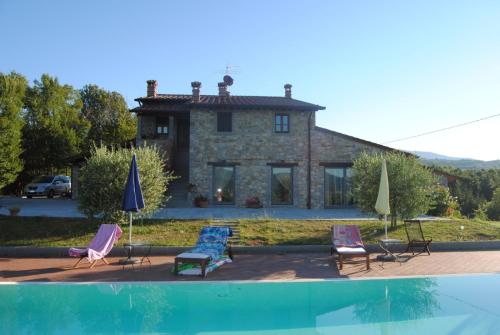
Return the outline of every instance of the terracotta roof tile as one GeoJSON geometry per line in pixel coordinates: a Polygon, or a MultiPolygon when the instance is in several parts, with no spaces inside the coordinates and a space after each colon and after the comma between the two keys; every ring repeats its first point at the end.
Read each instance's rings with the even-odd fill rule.
{"type": "Polygon", "coordinates": [[[177,105],[181,108],[191,109],[192,108],[230,108],[258,109],[265,108],[288,109],[309,111],[326,109],[325,107],[290,98],[273,96],[230,96],[224,97],[216,95],[200,95],[200,102],[193,103],[191,95],[175,94],[159,94],[155,97],[143,97],[135,99],[143,105],[132,110],[137,111],[160,110],[162,105],[177,105]]]}

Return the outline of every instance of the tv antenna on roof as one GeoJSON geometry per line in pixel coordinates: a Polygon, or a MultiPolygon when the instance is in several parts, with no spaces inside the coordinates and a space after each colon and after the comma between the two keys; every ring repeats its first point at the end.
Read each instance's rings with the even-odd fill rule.
{"type": "Polygon", "coordinates": [[[214,71],[213,74],[234,75],[233,74],[241,73],[240,72],[240,66],[232,65],[227,63],[224,68],[225,69],[219,69],[214,71]]]}
{"type": "Polygon", "coordinates": [[[240,67],[235,65],[227,64],[225,67],[225,75],[230,75],[239,72],[240,67]]]}
{"type": "Polygon", "coordinates": [[[235,65],[232,65],[228,63],[227,62],[225,68],[226,69],[213,72],[219,74],[223,73],[224,74],[223,79],[223,84],[224,82],[227,86],[231,86],[234,82],[232,75],[235,73],[239,73],[240,67],[235,65]]]}

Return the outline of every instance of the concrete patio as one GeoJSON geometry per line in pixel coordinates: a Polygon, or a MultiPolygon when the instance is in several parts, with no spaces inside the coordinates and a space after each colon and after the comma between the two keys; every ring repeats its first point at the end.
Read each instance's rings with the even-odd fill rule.
{"type": "MultiPolygon", "coordinates": [[[[193,207],[183,208],[161,208],[151,217],[157,219],[237,219],[260,218],[292,219],[305,220],[323,219],[334,220],[366,220],[373,219],[374,217],[363,213],[357,209],[317,209],[311,210],[295,208],[268,208],[254,209],[231,207],[222,207],[198,208],[193,207]]],[[[14,197],[2,197],[0,200],[0,214],[9,215],[8,207],[17,207],[21,208],[20,216],[70,217],[84,217],[84,215],[77,210],[78,203],[74,200],[63,198],[56,198],[52,199],[40,198],[31,199],[14,197]]]]}
{"type": "MultiPolygon", "coordinates": [[[[344,278],[362,278],[408,276],[437,275],[479,273],[500,273],[500,251],[477,251],[473,252],[434,252],[430,256],[424,255],[415,256],[402,263],[397,262],[382,263],[375,260],[376,255],[372,255],[372,265],[370,271],[365,269],[363,260],[346,264],[340,272],[337,265],[328,254],[321,253],[299,254],[236,255],[234,263],[225,265],[214,272],[208,274],[207,280],[310,280],[344,278]]],[[[55,281],[85,282],[108,281],[174,281],[203,280],[199,277],[188,277],[176,276],[171,273],[174,256],[157,256],[151,258],[152,266],[147,265],[136,267],[134,271],[131,267],[124,269],[118,264],[119,258],[110,258],[111,265],[105,265],[101,263],[93,269],[84,268],[72,269],[71,266],[75,260],[68,258],[0,258],[0,282],[11,282],[38,281],[46,282],[55,281]]]]}

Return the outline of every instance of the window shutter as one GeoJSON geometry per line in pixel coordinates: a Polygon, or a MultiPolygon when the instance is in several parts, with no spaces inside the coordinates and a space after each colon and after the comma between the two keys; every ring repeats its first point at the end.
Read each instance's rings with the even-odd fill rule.
{"type": "Polygon", "coordinates": [[[217,112],[217,131],[220,132],[232,132],[232,112],[217,112]]]}

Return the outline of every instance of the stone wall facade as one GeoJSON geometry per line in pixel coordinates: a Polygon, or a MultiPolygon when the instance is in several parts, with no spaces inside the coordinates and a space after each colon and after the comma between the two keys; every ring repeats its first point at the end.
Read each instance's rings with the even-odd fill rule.
{"type": "Polygon", "coordinates": [[[275,133],[274,128],[275,111],[267,110],[232,110],[232,132],[217,132],[217,111],[199,109],[191,111],[190,119],[190,182],[196,185],[199,192],[212,200],[214,193],[212,184],[213,164],[222,163],[229,164],[235,162],[236,206],[244,206],[247,198],[258,196],[266,207],[271,206],[271,163],[297,163],[293,168],[293,206],[302,208],[306,207],[307,195],[307,130],[309,112],[290,111],[286,112],[289,116],[289,133],[275,133]]]}
{"type": "Polygon", "coordinates": [[[379,152],[383,150],[379,147],[367,143],[323,128],[315,127],[312,131],[311,142],[312,152],[311,163],[311,202],[313,208],[324,208],[325,180],[325,166],[321,165],[335,163],[349,165],[355,160],[357,156],[363,152],[372,153],[379,152]]]}
{"type": "Polygon", "coordinates": [[[166,170],[171,170],[172,168],[175,144],[175,120],[172,116],[170,119],[169,132],[168,137],[156,137],[156,116],[152,115],[139,115],[137,125],[138,130],[136,138],[136,145],[138,146],[145,145],[156,146],[163,155],[166,170]]]}
{"type": "MultiPolygon", "coordinates": [[[[189,182],[195,185],[199,193],[208,197],[210,202],[214,203],[213,175],[214,165],[231,165],[235,167],[235,205],[243,207],[247,198],[258,197],[265,207],[271,207],[271,178],[272,164],[284,164],[293,165],[293,207],[307,208],[308,156],[308,121],[311,116],[311,208],[324,208],[325,180],[325,164],[335,163],[349,165],[362,152],[374,153],[389,149],[372,143],[315,126],[315,113],[299,111],[278,111],[289,115],[289,133],[275,133],[274,126],[276,111],[270,110],[232,110],[232,132],[217,132],[217,111],[206,109],[190,110],[189,175],[189,182]]],[[[168,139],[158,139],[150,138],[155,130],[155,116],[144,115],[139,118],[138,144],[155,144],[169,157],[175,154],[175,142],[173,136],[175,128],[171,127],[171,134],[168,139]]],[[[172,120],[171,125],[176,123],[172,120]]]]}

